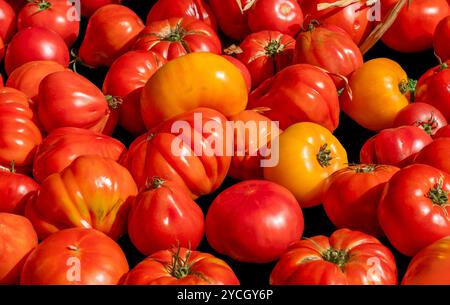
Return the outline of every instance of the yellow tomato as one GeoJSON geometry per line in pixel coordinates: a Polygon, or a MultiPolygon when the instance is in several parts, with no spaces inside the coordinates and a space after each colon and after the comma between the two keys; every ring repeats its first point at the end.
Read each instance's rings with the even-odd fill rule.
{"type": "Polygon", "coordinates": [[[198,107],[207,107],[217,110],[227,117],[236,114],[246,109],[248,96],[245,81],[239,70],[226,59],[218,55],[210,53],[190,53],[167,63],[153,75],[144,87],[141,98],[141,110],[145,125],[149,129],[168,119],[198,107]]]}
{"type": "Polygon", "coordinates": [[[378,58],[367,62],[353,73],[349,80],[353,96],[351,100],[345,91],[341,98],[341,107],[346,114],[363,127],[373,131],[379,131],[384,129],[393,127],[394,120],[399,111],[408,105],[409,85],[412,83],[408,79],[406,72],[402,69],[400,65],[393,61],[385,58],[378,58]]]}
{"type": "MultiPolygon", "coordinates": [[[[278,164],[273,167],[268,167],[264,168],[264,178],[279,184],[290,190],[296,197],[302,207],[311,207],[320,204],[323,190],[324,183],[328,176],[347,165],[347,153],[339,141],[332,134],[329,130],[317,124],[308,122],[303,122],[289,126],[279,137],[279,152],[278,164]]],[[[272,148],[272,154],[277,153],[272,148]]]]}

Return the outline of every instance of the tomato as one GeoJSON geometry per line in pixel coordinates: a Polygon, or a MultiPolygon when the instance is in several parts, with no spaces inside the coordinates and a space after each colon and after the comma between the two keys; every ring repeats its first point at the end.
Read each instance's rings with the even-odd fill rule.
{"type": "Polygon", "coordinates": [[[189,193],[177,183],[173,183],[158,177],[154,177],[147,181],[147,185],[137,196],[132,205],[128,220],[128,234],[133,244],[142,254],[149,255],[159,251],[168,249],[174,245],[196,249],[203,237],[204,231],[204,216],[202,211],[198,205],[192,200],[189,193]]]}
{"type": "Polygon", "coordinates": [[[68,70],[54,73],[47,75],[40,83],[38,98],[38,112],[39,118],[48,133],[55,129],[61,127],[75,127],[87,129],[97,132],[102,132],[106,134],[111,134],[116,122],[116,114],[111,110],[118,109],[117,100],[110,96],[104,96],[102,92],[92,83],[81,75],[68,70]]]}
{"type": "MultiPolygon", "coordinates": [[[[27,4],[28,0],[6,0],[6,2],[7,3],[11,6],[16,13],[20,13],[19,12],[23,6],[25,6],[27,4]]],[[[1,1],[4,2],[5,2],[5,1],[1,1]]]]}
{"type": "Polygon", "coordinates": [[[177,182],[187,190],[193,199],[210,193],[217,189],[224,180],[229,169],[231,158],[219,147],[219,143],[226,137],[218,129],[226,130],[226,118],[217,111],[206,108],[197,108],[171,119],[136,139],[130,146],[123,164],[129,169],[139,188],[144,187],[148,177],[156,176],[172,182],[177,182]],[[205,125],[213,126],[217,129],[210,130],[205,125]]]}
{"type": "Polygon", "coordinates": [[[337,91],[332,79],[324,72],[314,66],[306,64],[298,64],[286,68],[264,82],[250,94],[247,109],[261,110],[263,114],[273,121],[279,121],[280,128],[285,129],[291,125],[300,122],[313,122],[319,124],[332,131],[337,128],[339,121],[339,103],[337,91]]]}
{"type": "Polygon", "coordinates": [[[62,38],[56,33],[48,29],[40,27],[29,27],[23,29],[16,34],[11,41],[7,49],[5,57],[5,69],[7,74],[10,75],[14,70],[22,65],[31,61],[42,60],[50,60],[55,61],[67,68],[69,64],[69,52],[67,46],[62,38]]]}
{"type": "Polygon", "coordinates": [[[224,261],[209,254],[196,251],[192,251],[185,248],[172,249],[159,251],[148,257],[126,274],[122,283],[125,285],[203,285],[207,284],[212,285],[239,285],[239,281],[231,268],[224,261]]]}
{"type": "Polygon", "coordinates": [[[227,55],[221,55],[230,62],[234,64],[240,71],[245,81],[247,87],[247,91],[250,92],[252,87],[252,81],[250,73],[247,67],[239,60],[234,57],[227,55]]]}
{"type": "Polygon", "coordinates": [[[213,12],[216,17],[221,30],[227,36],[235,40],[241,40],[250,33],[250,29],[248,24],[247,15],[246,11],[254,4],[255,0],[208,0],[209,3],[213,12]]]}
{"type": "Polygon", "coordinates": [[[34,160],[33,173],[34,178],[40,182],[52,174],[59,173],[68,166],[78,157],[84,155],[95,155],[115,160],[119,160],[126,152],[126,148],[120,141],[105,135],[96,133],[92,131],[84,129],[72,127],[61,127],[53,130],[43,141],[38,147],[34,160]]]}
{"type": "Polygon", "coordinates": [[[219,38],[212,28],[203,22],[191,17],[185,17],[181,18],[172,18],[159,21],[155,21],[147,25],[143,31],[138,36],[134,49],[152,51],[162,55],[165,59],[170,60],[187,54],[193,52],[209,52],[217,54],[221,54],[221,43],[219,38]]]}
{"type": "Polygon", "coordinates": [[[440,60],[444,62],[450,59],[450,47],[448,43],[450,36],[450,15],[440,21],[435,30],[433,38],[433,45],[435,53],[440,59],[440,60]]]}
{"type": "Polygon", "coordinates": [[[47,28],[56,32],[61,36],[69,47],[73,45],[77,38],[79,33],[80,23],[80,16],[73,16],[73,18],[68,18],[68,11],[70,7],[67,0],[39,0],[35,1],[31,1],[23,8],[21,10],[18,16],[17,23],[18,30],[28,27],[35,27],[35,26],[47,28]]]}
{"type": "Polygon", "coordinates": [[[129,172],[123,167],[111,159],[93,155],[79,157],[61,172],[50,175],[42,182],[39,190],[29,200],[25,209],[25,214],[32,222],[41,240],[58,231],[74,227],[93,228],[103,232],[116,240],[126,232],[126,222],[131,201],[137,193],[137,188],[129,172]]]}
{"type": "Polygon", "coordinates": [[[90,18],[96,11],[97,10],[102,7],[109,4],[121,4],[123,0],[80,0],[81,2],[81,12],[82,16],[90,18]]]}
{"type": "Polygon", "coordinates": [[[248,22],[251,32],[257,32],[265,30],[277,31],[294,37],[301,29],[303,22],[303,14],[299,4],[296,0],[267,0],[263,1],[256,1],[248,11],[248,22]]]}
{"type": "Polygon", "coordinates": [[[450,164],[448,161],[448,155],[450,147],[450,138],[438,138],[426,146],[419,152],[416,155],[414,159],[414,163],[426,164],[446,172],[450,174],[450,164]]]}
{"type": "MultiPolygon", "coordinates": [[[[16,17],[17,19],[16,13],[9,3],[7,2],[9,1],[0,0],[0,36],[2,40],[6,43],[10,42],[11,39],[16,31],[17,26],[16,21],[16,17]]],[[[15,3],[19,1],[15,0],[15,3]]]]}
{"type": "MultiPolygon", "coordinates": [[[[322,25],[317,27],[311,24],[307,30],[300,33],[297,38],[294,58],[293,63],[305,63],[318,66],[334,74],[347,77],[355,70],[363,65],[363,58],[361,52],[358,47],[347,33],[340,28],[333,25],[322,25]]],[[[334,76],[335,86],[342,87],[342,79],[334,76]]]]}
{"type": "Polygon", "coordinates": [[[103,83],[103,94],[110,95],[122,99],[119,109],[119,125],[129,132],[135,135],[143,134],[146,130],[140,111],[140,98],[143,88],[152,75],[167,62],[160,54],[146,51],[129,51],[117,59],[112,65],[108,71],[103,83]]]}
{"type": "Polygon", "coordinates": [[[448,194],[450,191],[450,178],[449,174],[428,165],[420,164],[414,164],[403,169],[396,173],[389,181],[386,186],[379,204],[378,215],[381,227],[391,243],[398,251],[407,256],[412,256],[422,249],[436,241],[446,236],[450,235],[450,219],[448,216],[450,209],[448,201],[448,194]]]}
{"type": "Polygon", "coordinates": [[[321,203],[324,184],[326,180],[331,174],[347,165],[347,153],[338,140],[333,136],[329,130],[317,124],[308,122],[304,122],[295,124],[286,129],[279,137],[278,143],[279,145],[278,162],[274,167],[264,167],[264,178],[284,186],[292,192],[302,207],[310,207],[318,205],[321,203]]]}
{"type": "Polygon", "coordinates": [[[109,66],[120,56],[130,50],[136,40],[138,35],[144,27],[142,20],[130,9],[121,5],[111,4],[103,6],[96,11],[89,20],[84,38],[79,50],[78,59],[81,63],[90,67],[109,66]]]}
{"type": "Polygon", "coordinates": [[[17,215],[5,213],[0,213],[0,284],[19,284],[20,276],[25,260],[29,254],[38,244],[37,236],[30,221],[25,217],[17,215]]]}
{"type": "Polygon", "coordinates": [[[33,112],[30,108],[28,101],[28,97],[24,94],[16,89],[4,87],[0,89],[0,168],[4,168],[9,169],[12,160],[15,162],[15,169],[20,173],[29,173],[33,162],[35,152],[42,139],[41,132],[33,120],[34,116],[33,112]]]}
{"type": "Polygon", "coordinates": [[[226,255],[240,262],[265,263],[276,260],[287,248],[291,243],[301,238],[304,227],[303,215],[300,207],[294,196],[285,188],[272,182],[261,180],[250,180],[235,184],[218,195],[209,208],[206,218],[206,235],[209,245],[218,252],[226,255]]]}
{"type": "Polygon", "coordinates": [[[360,232],[347,229],[336,230],[329,238],[322,235],[298,241],[289,247],[288,251],[282,256],[273,270],[270,277],[270,284],[275,285],[397,285],[397,270],[395,260],[390,250],[381,244],[376,238],[360,232]]]}
{"type": "MultiPolygon", "coordinates": [[[[347,32],[352,38],[354,42],[358,45],[362,43],[372,30],[374,23],[368,17],[371,13],[371,7],[366,6],[364,1],[356,2],[341,8],[342,7],[334,7],[322,10],[317,10],[318,4],[326,2],[322,0],[299,0],[305,19],[304,24],[307,25],[313,20],[319,21],[320,23],[331,24],[338,26],[347,32]]],[[[336,2],[334,1],[325,1],[328,2],[336,2]]]]}
{"type": "Polygon", "coordinates": [[[415,255],[410,263],[401,283],[403,285],[449,285],[450,283],[450,237],[444,237],[423,249],[415,255]]]}
{"type": "MultiPolygon", "coordinates": [[[[415,0],[409,2],[409,4],[404,6],[392,25],[382,37],[382,41],[389,47],[400,52],[418,52],[426,50],[433,46],[433,35],[437,25],[441,20],[450,14],[450,7],[446,0],[415,0]]],[[[382,13],[381,15],[383,19],[397,2],[397,0],[381,0],[382,13]]]]}
{"type": "Polygon", "coordinates": [[[420,102],[427,103],[437,108],[449,122],[450,118],[450,86],[448,85],[450,82],[450,60],[436,67],[432,68],[419,78],[416,88],[415,95],[415,101],[420,102]]]}
{"type": "Polygon", "coordinates": [[[445,125],[447,126],[444,126],[437,131],[433,138],[436,139],[441,138],[450,137],[450,125],[445,125]]]}
{"type": "Polygon", "coordinates": [[[20,281],[21,285],[114,285],[118,283],[120,279],[129,269],[127,261],[125,256],[118,244],[101,232],[91,229],[74,228],[58,232],[43,241],[29,256],[24,265],[20,281]]]}
{"type": "Polygon", "coordinates": [[[378,205],[384,187],[387,182],[399,169],[395,167],[387,165],[383,165],[361,164],[362,165],[351,165],[336,172],[329,177],[324,188],[323,203],[325,211],[328,217],[335,226],[339,228],[347,228],[353,230],[357,230],[381,238],[384,234],[379,226],[377,212],[378,205]]]}
{"type": "Polygon", "coordinates": [[[412,103],[407,106],[400,111],[397,115],[394,121],[394,127],[409,125],[417,126],[427,132],[431,136],[435,135],[438,130],[443,127],[447,125],[447,121],[440,111],[432,105],[424,103],[412,103]]]}
{"type": "Polygon", "coordinates": [[[175,17],[192,17],[205,23],[209,26],[215,31],[217,31],[217,24],[215,16],[213,14],[211,9],[207,3],[203,0],[179,0],[175,1],[169,0],[158,0],[152,7],[147,16],[146,23],[148,25],[155,21],[163,20],[175,17]]]}
{"type": "Polygon", "coordinates": [[[240,45],[236,55],[239,60],[245,64],[251,75],[253,89],[260,85],[263,81],[273,76],[279,71],[292,64],[292,60],[295,46],[295,40],[290,36],[274,31],[262,31],[248,35],[240,45]]]}
{"type": "Polygon", "coordinates": [[[185,56],[170,61],[155,73],[145,85],[141,98],[141,111],[145,125],[149,129],[170,118],[198,107],[206,107],[214,109],[226,116],[237,114],[246,108],[248,95],[245,82],[240,72],[232,63],[218,55],[209,53],[191,53],[185,56]]]}
{"type": "Polygon", "coordinates": [[[365,63],[353,73],[349,79],[349,83],[352,91],[352,98],[345,89],[340,99],[342,110],[361,126],[372,131],[379,131],[384,129],[393,127],[395,118],[402,109],[407,106],[409,102],[407,94],[412,90],[411,85],[413,81],[409,81],[405,71],[395,62],[389,59],[383,58],[371,59],[365,63]],[[379,103],[381,99],[384,103],[379,103]]]}

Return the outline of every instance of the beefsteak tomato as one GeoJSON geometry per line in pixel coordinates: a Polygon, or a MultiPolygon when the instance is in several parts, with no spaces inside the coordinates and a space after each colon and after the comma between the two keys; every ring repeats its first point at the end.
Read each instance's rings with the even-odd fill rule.
{"type": "Polygon", "coordinates": [[[440,111],[432,105],[424,103],[412,103],[407,106],[400,111],[397,115],[394,121],[394,127],[398,127],[408,125],[416,126],[422,129],[426,132],[431,136],[435,135],[438,130],[443,127],[447,125],[447,121],[440,111]]]}
{"type": "Polygon", "coordinates": [[[238,41],[243,39],[250,33],[250,29],[248,23],[248,17],[246,11],[254,4],[255,0],[210,0],[208,1],[213,12],[217,19],[220,28],[225,35],[233,39],[238,41]]]}

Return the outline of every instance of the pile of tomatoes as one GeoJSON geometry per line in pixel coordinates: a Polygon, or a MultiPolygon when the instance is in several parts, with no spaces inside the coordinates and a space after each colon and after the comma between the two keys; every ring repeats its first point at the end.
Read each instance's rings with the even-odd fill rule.
{"type": "Polygon", "coordinates": [[[110,284],[114,285],[270,283],[274,285],[323,284],[450,284],[450,149],[450,3],[446,0],[380,0],[376,1],[268,0],[160,0],[156,1],[86,0],[0,0],[0,57],[3,68],[0,91],[0,284],[110,284]],[[403,58],[417,60],[415,80],[398,62],[403,58]],[[229,122],[252,125],[254,132],[226,129],[229,122]],[[230,138],[236,140],[230,150],[219,144],[230,138]],[[366,54],[378,33],[382,41],[366,54]]]}

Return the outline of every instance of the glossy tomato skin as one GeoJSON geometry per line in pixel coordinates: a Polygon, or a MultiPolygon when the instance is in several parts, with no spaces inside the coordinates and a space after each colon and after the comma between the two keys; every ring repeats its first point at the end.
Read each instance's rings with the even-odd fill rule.
{"type": "Polygon", "coordinates": [[[396,173],[390,180],[386,186],[379,204],[378,215],[381,227],[391,243],[398,251],[407,256],[414,256],[417,252],[436,241],[446,236],[450,235],[450,219],[447,217],[450,210],[448,203],[448,199],[442,195],[450,192],[450,176],[446,173],[429,165],[419,164],[414,164],[403,169],[396,173]]]}
{"type": "Polygon", "coordinates": [[[246,65],[251,75],[253,88],[255,88],[267,79],[273,76],[279,71],[292,64],[292,60],[295,46],[295,40],[290,36],[277,31],[262,31],[253,33],[246,37],[239,46],[239,50],[236,55],[238,59],[246,65]]]}
{"type": "Polygon", "coordinates": [[[424,103],[412,103],[407,106],[400,111],[397,115],[394,121],[394,127],[398,127],[406,125],[410,125],[418,127],[422,129],[427,132],[430,136],[434,136],[438,132],[440,128],[447,125],[447,121],[440,111],[432,105],[424,103]]]}
{"type": "Polygon", "coordinates": [[[102,7],[109,4],[121,4],[123,0],[80,0],[81,2],[81,12],[82,16],[90,18],[96,11],[97,10],[102,7]]]}
{"type": "Polygon", "coordinates": [[[448,125],[446,125],[439,129],[433,137],[435,139],[441,138],[450,137],[450,126],[448,125]]]}
{"type": "Polygon", "coordinates": [[[429,165],[446,172],[450,174],[450,163],[448,159],[448,155],[450,147],[450,138],[438,138],[426,146],[419,152],[417,154],[414,159],[414,163],[425,164],[429,165]]]}
{"type": "Polygon", "coordinates": [[[212,148],[212,144],[222,140],[226,137],[219,132],[213,133],[203,129],[204,125],[213,123],[216,127],[225,129],[226,119],[222,114],[214,110],[206,108],[197,108],[173,118],[137,138],[131,145],[125,158],[122,163],[128,168],[140,189],[145,186],[148,177],[157,176],[169,181],[180,183],[190,194],[193,199],[211,193],[219,187],[225,178],[229,168],[231,159],[223,150],[217,151],[221,154],[214,153],[211,155],[206,152],[212,148]],[[183,128],[174,128],[174,122],[182,122],[183,128]],[[201,117],[200,124],[194,125],[196,115],[201,117]],[[201,151],[195,152],[195,147],[201,147],[201,151]]]}
{"type": "Polygon", "coordinates": [[[25,263],[21,276],[20,283],[23,285],[114,285],[118,284],[120,279],[129,269],[126,258],[120,247],[110,238],[104,234],[94,229],[73,228],[58,232],[46,239],[30,254],[25,263]]]}
{"type": "MultiPolygon", "coordinates": [[[[2,40],[6,43],[8,43],[14,35],[16,31],[17,27],[17,23],[16,21],[17,15],[13,8],[8,1],[0,0],[0,36],[2,40]]],[[[17,2],[19,1],[14,1],[17,2]]]]}
{"type": "Polygon", "coordinates": [[[278,162],[274,167],[264,167],[264,178],[284,186],[292,192],[302,207],[312,207],[320,204],[322,199],[324,183],[331,174],[347,165],[347,153],[338,140],[333,136],[329,130],[315,123],[304,122],[292,125],[281,133],[279,140],[278,162]]]}
{"type": "MultiPolygon", "coordinates": [[[[450,14],[450,7],[446,0],[415,0],[404,6],[397,17],[393,24],[382,37],[382,41],[389,47],[400,52],[418,52],[426,50],[433,46],[433,35],[437,25],[441,20],[450,14]]],[[[381,0],[382,18],[386,16],[397,1],[393,0],[381,0]]]]}
{"type": "Polygon", "coordinates": [[[449,257],[450,253],[449,251],[450,247],[450,237],[444,237],[423,249],[415,255],[410,263],[401,283],[403,285],[450,285],[450,261],[449,257]]]}
{"type": "Polygon", "coordinates": [[[251,75],[247,67],[241,61],[234,57],[227,55],[221,55],[230,62],[234,64],[240,71],[244,79],[249,93],[250,93],[252,86],[252,82],[251,75]]]}
{"type": "Polygon", "coordinates": [[[297,0],[268,0],[264,1],[256,1],[248,11],[248,22],[251,32],[257,32],[265,30],[277,31],[294,37],[300,30],[303,24],[303,14],[299,4],[298,4],[297,0]]]}
{"type": "Polygon", "coordinates": [[[79,50],[79,60],[85,65],[90,67],[109,66],[120,56],[130,50],[136,40],[138,35],[144,27],[142,20],[130,9],[124,6],[115,4],[110,4],[101,7],[93,14],[89,20],[84,38],[79,50]]]}
{"type": "Polygon", "coordinates": [[[333,132],[337,127],[339,122],[339,103],[337,90],[330,76],[316,67],[308,64],[298,64],[286,68],[264,82],[250,94],[247,109],[254,110],[261,109],[264,115],[274,121],[279,121],[281,129],[285,129],[291,125],[300,122],[313,122],[319,124],[333,132]],[[310,105],[314,105],[313,109],[310,105]]]}
{"type": "Polygon", "coordinates": [[[32,222],[41,240],[58,231],[73,227],[92,228],[103,232],[112,238],[117,239],[126,232],[126,223],[131,201],[137,193],[137,188],[129,172],[123,167],[111,159],[93,155],[79,157],[61,172],[49,176],[42,182],[39,190],[29,200],[25,209],[25,214],[32,222]]]}
{"type": "Polygon", "coordinates": [[[148,256],[158,251],[165,250],[177,245],[195,250],[202,240],[204,233],[204,216],[202,211],[198,205],[192,200],[189,193],[181,186],[177,183],[173,183],[157,177],[154,177],[148,181],[147,185],[137,196],[133,202],[128,221],[128,233],[133,244],[142,253],[148,256]]]}
{"type": "Polygon", "coordinates": [[[24,211],[25,204],[32,193],[38,189],[39,185],[31,178],[25,175],[11,171],[11,172],[0,170],[0,192],[2,195],[0,199],[0,213],[10,213],[22,215],[24,211]]]}
{"type": "Polygon", "coordinates": [[[121,56],[113,63],[108,72],[103,83],[103,94],[109,95],[123,99],[119,107],[119,124],[126,130],[134,135],[142,135],[146,130],[140,111],[140,99],[143,88],[152,75],[167,62],[160,54],[149,51],[138,50],[140,51],[130,51],[121,56]]]}
{"type": "Polygon", "coordinates": [[[254,0],[209,0],[209,3],[213,12],[217,19],[220,28],[226,36],[238,41],[244,39],[251,32],[248,23],[248,18],[247,13],[249,4],[253,6],[254,0]],[[243,10],[247,7],[246,11],[243,10]]]}
{"type": "Polygon", "coordinates": [[[33,175],[36,180],[40,182],[52,174],[59,173],[68,166],[78,157],[84,155],[95,155],[110,158],[116,161],[120,160],[126,152],[125,146],[119,141],[111,137],[88,130],[74,127],[62,127],[54,130],[50,133],[47,136],[39,146],[36,152],[33,169],[33,175]]]}
{"type": "Polygon", "coordinates": [[[32,225],[28,219],[22,216],[6,213],[0,213],[0,266],[0,284],[5,285],[19,284],[20,276],[25,261],[30,252],[38,245],[38,239],[32,225]]]}
{"type": "Polygon", "coordinates": [[[216,19],[211,9],[207,3],[203,0],[180,0],[175,2],[171,0],[158,0],[152,7],[147,16],[146,23],[148,25],[153,22],[167,19],[175,17],[186,17],[184,16],[192,17],[205,23],[209,26],[215,31],[217,31],[217,24],[216,19]]]}
{"type": "Polygon", "coordinates": [[[403,167],[411,164],[416,154],[425,146],[432,142],[432,138],[423,130],[414,126],[401,126],[401,127],[383,130],[378,134],[368,140],[363,146],[360,152],[360,162],[363,163],[390,165],[399,167],[403,167]]]}
{"type": "Polygon", "coordinates": [[[248,95],[245,82],[239,70],[230,62],[218,55],[210,53],[192,53],[170,61],[155,73],[144,87],[141,98],[141,111],[146,127],[150,129],[170,118],[198,107],[206,107],[214,109],[226,116],[234,115],[244,110],[247,104],[248,95]]]}
{"type": "Polygon", "coordinates": [[[69,64],[69,52],[67,46],[62,38],[56,33],[48,29],[40,27],[27,27],[18,32],[11,41],[5,55],[5,69],[7,74],[10,75],[15,69],[28,62],[39,60],[52,60],[57,62],[67,68],[69,64]]]}
{"type": "Polygon", "coordinates": [[[209,254],[196,251],[191,251],[185,248],[172,249],[159,251],[153,254],[144,260],[129,272],[128,272],[121,283],[125,285],[240,285],[239,281],[231,268],[224,261],[209,254]],[[185,267],[189,266],[187,275],[180,276],[180,267],[185,267]],[[178,277],[168,272],[168,268],[176,270],[178,277]]]}
{"type": "MultiPolygon", "coordinates": [[[[43,2],[29,2],[26,6],[22,8],[18,16],[17,23],[18,30],[28,27],[37,26],[47,28],[56,32],[61,36],[69,47],[73,45],[77,38],[79,33],[80,23],[80,16],[76,15],[72,18],[68,18],[68,10],[71,8],[66,0],[47,0],[43,2]]],[[[76,9],[74,11],[78,13],[76,9]]]]}
{"type": "Polygon", "coordinates": [[[136,50],[143,50],[152,51],[159,54],[169,61],[192,52],[208,52],[217,54],[221,54],[221,43],[219,38],[213,29],[205,23],[192,17],[188,17],[178,18],[173,18],[152,22],[146,26],[139,35],[133,48],[136,50]]]}
{"type": "Polygon", "coordinates": [[[367,61],[350,76],[349,83],[352,93],[352,98],[345,89],[340,99],[342,110],[361,126],[372,131],[380,131],[384,129],[393,127],[395,118],[400,111],[409,104],[407,85],[408,83],[408,78],[405,71],[395,62],[389,59],[383,58],[378,58],[367,61]],[[378,102],[381,100],[385,101],[382,103],[378,102]]]}
{"type": "Polygon", "coordinates": [[[334,225],[338,228],[346,228],[359,231],[377,237],[382,237],[384,234],[379,226],[377,212],[378,205],[384,187],[387,182],[399,169],[396,167],[386,165],[382,165],[360,164],[362,165],[352,165],[336,172],[328,178],[324,190],[323,203],[326,214],[334,225]]]}
{"type": "Polygon", "coordinates": [[[450,47],[448,41],[450,38],[450,16],[448,16],[441,20],[437,26],[434,33],[433,40],[433,46],[435,53],[440,59],[440,60],[444,62],[450,59],[450,47]]]}
{"type": "Polygon", "coordinates": [[[285,188],[272,182],[261,180],[250,180],[235,184],[218,195],[210,206],[206,218],[206,236],[209,244],[218,252],[226,255],[240,262],[265,263],[276,260],[287,248],[291,243],[302,237],[304,226],[303,214],[300,207],[294,196],[285,188]]]}
{"type": "Polygon", "coordinates": [[[273,285],[397,285],[397,270],[395,260],[390,250],[381,244],[376,238],[360,232],[347,229],[341,229],[334,232],[330,237],[318,236],[298,241],[289,247],[288,251],[281,257],[271,274],[269,282],[273,285]]]}

